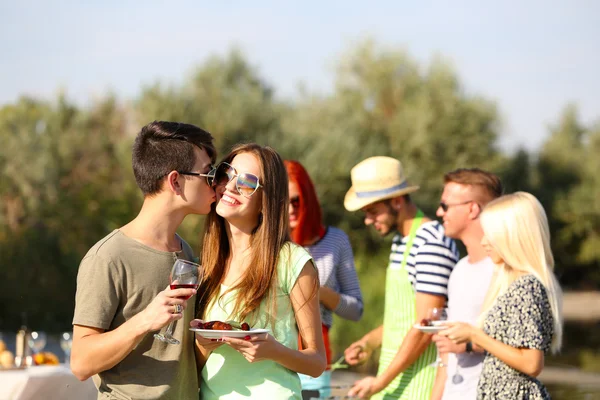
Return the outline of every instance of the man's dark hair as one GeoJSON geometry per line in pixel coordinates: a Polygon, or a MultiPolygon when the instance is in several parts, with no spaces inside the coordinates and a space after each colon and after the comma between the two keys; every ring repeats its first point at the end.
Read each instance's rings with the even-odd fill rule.
{"type": "Polygon", "coordinates": [[[161,188],[161,181],[172,171],[191,171],[196,163],[194,148],[204,149],[214,164],[216,157],[216,150],[213,144],[213,138],[211,134],[198,127],[190,124],[162,121],[154,121],[143,127],[136,137],[133,147],[132,158],[133,169],[137,185],[146,197],[158,193],[161,188]]]}

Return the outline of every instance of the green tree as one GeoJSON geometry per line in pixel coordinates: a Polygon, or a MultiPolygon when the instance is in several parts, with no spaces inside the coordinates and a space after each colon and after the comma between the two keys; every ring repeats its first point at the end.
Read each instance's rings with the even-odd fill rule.
{"type": "Polygon", "coordinates": [[[121,225],[131,214],[139,200],[131,184],[131,173],[123,171],[125,148],[130,146],[125,133],[125,114],[114,98],[108,98],[93,105],[89,110],[83,111],[69,103],[64,96],[59,96],[54,104],[25,98],[0,109],[0,137],[4,145],[0,151],[0,164],[4,177],[0,186],[0,196],[3,206],[0,215],[0,269],[4,278],[0,283],[2,315],[6,323],[14,325],[20,321],[22,311],[28,315],[30,321],[43,322],[44,327],[68,326],[73,307],[76,271],[80,259],[90,246],[109,231],[121,225]],[[47,304],[52,304],[53,312],[48,314],[47,304]]]}
{"type": "Polygon", "coordinates": [[[557,125],[551,128],[551,135],[541,151],[537,168],[539,198],[544,205],[549,217],[553,241],[553,248],[557,266],[557,273],[563,285],[573,288],[597,288],[600,284],[600,220],[600,184],[597,172],[600,165],[597,155],[600,148],[600,125],[588,129],[580,123],[576,107],[571,105],[566,107],[557,125]]]}
{"type": "MultiPolygon", "coordinates": [[[[487,99],[466,94],[460,85],[458,75],[440,58],[434,59],[428,67],[421,66],[402,51],[381,48],[371,41],[366,41],[343,56],[338,64],[334,94],[324,96],[304,95],[283,117],[282,126],[287,138],[295,143],[292,149],[286,149],[285,156],[297,158],[305,164],[316,184],[328,221],[340,225],[340,221],[347,221],[346,229],[353,230],[361,227],[362,221],[354,216],[349,216],[342,207],[344,194],[350,186],[350,169],[360,161],[370,156],[385,155],[400,159],[411,182],[421,185],[421,190],[414,195],[418,203],[430,213],[434,213],[441,190],[443,173],[458,167],[475,166],[495,170],[502,165],[503,157],[496,148],[499,120],[495,105],[487,99]]],[[[354,240],[356,244],[364,242],[364,231],[360,231],[361,240],[354,240]]]]}

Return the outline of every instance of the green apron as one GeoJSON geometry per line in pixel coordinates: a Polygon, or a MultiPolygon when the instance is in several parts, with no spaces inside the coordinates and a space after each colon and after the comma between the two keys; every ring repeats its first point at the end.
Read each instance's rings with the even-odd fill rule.
{"type": "MultiPolygon", "coordinates": [[[[410,281],[406,265],[415,236],[423,217],[423,213],[419,210],[411,226],[411,230],[406,245],[401,265],[397,266],[390,262],[387,270],[383,336],[378,375],[387,369],[396,355],[405,336],[415,323],[416,317],[415,292],[410,281]]],[[[385,389],[370,398],[386,400],[388,399],[426,400],[430,398],[436,372],[434,365],[437,355],[436,347],[432,342],[417,360],[403,372],[396,377],[385,389]]]]}

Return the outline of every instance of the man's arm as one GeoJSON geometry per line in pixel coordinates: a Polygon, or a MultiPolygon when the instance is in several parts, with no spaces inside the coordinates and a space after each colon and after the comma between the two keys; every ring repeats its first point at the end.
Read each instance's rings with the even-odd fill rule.
{"type": "Polygon", "coordinates": [[[158,331],[169,323],[182,318],[183,313],[173,313],[176,304],[180,304],[185,309],[186,303],[183,299],[191,296],[197,292],[193,289],[166,289],[159,294],[145,309],[112,331],[107,331],[97,328],[79,325],[74,325],[72,350],[71,355],[71,368],[74,375],[79,379],[83,381],[96,374],[111,368],[121,361],[138,345],[145,335],[153,331],[158,331]]]}
{"type": "Polygon", "coordinates": [[[350,365],[357,365],[363,363],[369,358],[375,348],[381,347],[383,335],[383,324],[363,336],[361,339],[351,344],[344,352],[346,362],[350,365]]]}
{"type": "MultiPolygon", "coordinates": [[[[432,335],[424,333],[415,328],[411,328],[405,337],[399,349],[391,363],[388,367],[382,374],[378,376],[375,385],[379,392],[393,381],[392,380],[416,361],[424,351],[430,343],[432,335]]],[[[436,308],[444,307],[446,301],[444,296],[433,295],[425,293],[416,293],[416,311],[417,317],[415,323],[424,318],[428,318],[428,313],[431,308],[438,307],[436,308]]]]}
{"type": "Polygon", "coordinates": [[[139,326],[135,325],[136,318],[133,318],[115,330],[107,332],[101,329],[77,325],[73,326],[73,340],[71,362],[71,368],[74,375],[80,380],[85,380],[98,373],[109,369],[125,358],[142,339],[146,332],[142,331],[139,326]]]}

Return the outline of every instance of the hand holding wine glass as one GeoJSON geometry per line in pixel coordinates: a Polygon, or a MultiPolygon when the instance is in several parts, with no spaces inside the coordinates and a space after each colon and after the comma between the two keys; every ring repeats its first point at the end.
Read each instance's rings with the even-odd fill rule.
{"type": "MultiPolygon", "coordinates": [[[[172,269],[170,277],[170,289],[197,289],[202,278],[200,265],[190,261],[177,259],[175,262],[172,269]]],[[[171,344],[180,344],[180,342],[172,336],[176,321],[171,321],[164,333],[158,333],[154,335],[155,338],[171,344]]],[[[183,307],[179,304],[174,304],[173,307],[174,314],[179,314],[183,312],[183,307]]],[[[187,300],[192,296],[190,294],[181,300],[187,300]]]]}

